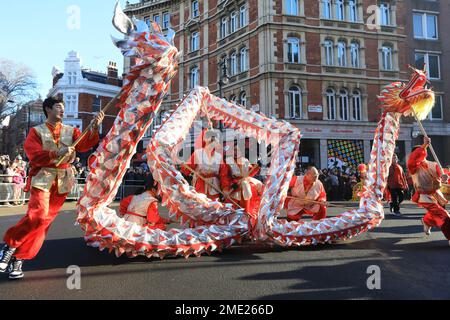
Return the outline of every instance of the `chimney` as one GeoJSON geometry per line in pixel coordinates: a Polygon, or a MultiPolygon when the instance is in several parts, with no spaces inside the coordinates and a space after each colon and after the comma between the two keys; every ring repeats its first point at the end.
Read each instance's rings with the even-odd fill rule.
{"type": "Polygon", "coordinates": [[[118,72],[117,65],[115,62],[111,62],[111,60],[108,65],[107,74],[107,84],[118,86],[119,85],[118,72]]]}

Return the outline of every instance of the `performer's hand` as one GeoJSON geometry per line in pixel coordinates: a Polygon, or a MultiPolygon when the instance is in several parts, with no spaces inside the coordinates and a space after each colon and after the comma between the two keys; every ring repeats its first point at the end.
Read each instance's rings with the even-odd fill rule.
{"type": "Polygon", "coordinates": [[[449,176],[447,174],[443,174],[441,177],[443,183],[447,184],[448,182],[449,176]]]}
{"type": "Polygon", "coordinates": [[[64,147],[60,148],[58,152],[58,156],[60,157],[73,154],[75,151],[75,147],[64,147]]]}
{"type": "Polygon", "coordinates": [[[100,111],[94,118],[92,121],[93,129],[98,129],[99,125],[103,122],[105,115],[103,111],[100,111]]]}
{"type": "Polygon", "coordinates": [[[424,139],[424,144],[427,148],[431,143],[431,139],[429,137],[425,136],[424,139]]]}

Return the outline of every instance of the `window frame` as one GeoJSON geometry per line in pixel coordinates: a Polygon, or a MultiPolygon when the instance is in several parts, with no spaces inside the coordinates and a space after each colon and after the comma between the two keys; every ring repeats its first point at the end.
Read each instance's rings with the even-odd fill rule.
{"type": "Polygon", "coordinates": [[[163,12],[162,17],[163,15],[162,22],[162,29],[165,30],[170,28],[170,12],[163,12]],[[166,22],[165,18],[168,17],[168,19],[166,22]]]}
{"type": "Polygon", "coordinates": [[[335,66],[334,51],[334,41],[329,39],[326,39],[324,43],[325,57],[325,65],[328,66],[335,66]]]}
{"type": "Polygon", "coordinates": [[[327,110],[327,120],[336,120],[337,117],[336,112],[336,92],[333,88],[329,88],[326,90],[327,110]],[[333,110],[333,112],[329,112],[332,110],[333,110]],[[333,117],[330,116],[333,115],[333,117]]]}
{"type": "Polygon", "coordinates": [[[439,40],[438,18],[438,14],[431,13],[425,12],[414,11],[413,14],[413,35],[415,39],[428,40],[432,40],[436,41],[439,40]],[[435,18],[434,21],[435,22],[434,26],[436,34],[436,38],[428,37],[428,19],[427,21],[428,16],[431,16],[435,18]],[[415,20],[414,17],[416,16],[420,16],[421,20],[422,36],[417,36],[415,32],[415,23],[414,25],[415,20]]]}
{"type": "Polygon", "coordinates": [[[302,119],[302,113],[303,105],[302,96],[302,92],[300,87],[296,85],[293,85],[289,87],[288,93],[288,97],[289,101],[288,100],[289,110],[289,119],[302,119]],[[298,100],[298,107],[296,104],[296,97],[298,100]],[[298,116],[296,116],[296,111],[298,111],[298,116]]]}
{"type": "Polygon", "coordinates": [[[297,63],[297,64],[301,63],[301,52],[300,39],[295,37],[288,37],[287,42],[288,47],[287,50],[288,59],[287,59],[289,63],[297,63]],[[294,50],[293,49],[296,44],[297,48],[297,60],[296,62],[294,50]]]}
{"type": "Polygon", "coordinates": [[[194,89],[195,87],[196,86],[200,84],[200,71],[198,66],[195,66],[191,68],[190,77],[190,89],[194,89]]]}
{"type": "Polygon", "coordinates": [[[200,50],[200,36],[199,31],[193,31],[191,35],[191,39],[190,43],[191,49],[190,47],[191,51],[189,52],[194,52],[200,50]]]}
{"type": "Polygon", "coordinates": [[[394,69],[394,49],[392,46],[388,45],[382,45],[381,50],[381,54],[382,70],[387,71],[393,71],[394,69]],[[390,66],[390,68],[386,68],[386,62],[389,62],[390,66]],[[385,57],[385,53],[389,53],[389,55],[385,57]],[[389,61],[385,59],[388,57],[389,57],[389,61]],[[389,49],[390,50],[385,50],[385,49],[389,49]]]}
{"type": "Polygon", "coordinates": [[[419,51],[418,53],[416,50],[415,55],[415,61],[417,61],[417,55],[424,55],[424,63],[426,68],[427,74],[430,80],[441,80],[442,78],[441,68],[440,63],[440,54],[427,52],[423,52],[419,51]],[[430,65],[429,60],[430,55],[432,56],[436,56],[437,58],[438,73],[438,77],[431,77],[430,69],[430,65]]]}
{"type": "Polygon", "coordinates": [[[360,90],[358,89],[354,89],[352,93],[352,113],[351,117],[353,121],[362,121],[362,95],[360,90]],[[356,108],[356,102],[358,102],[358,108],[356,108]],[[355,114],[359,116],[360,117],[355,117],[355,114]]]}
{"type": "Polygon", "coordinates": [[[241,72],[245,72],[248,71],[249,67],[248,58],[248,51],[246,47],[244,47],[240,49],[240,70],[241,72]]]}
{"type": "Polygon", "coordinates": [[[200,13],[199,5],[199,1],[197,0],[193,0],[191,4],[191,14],[192,18],[196,18],[199,17],[200,13]]]}

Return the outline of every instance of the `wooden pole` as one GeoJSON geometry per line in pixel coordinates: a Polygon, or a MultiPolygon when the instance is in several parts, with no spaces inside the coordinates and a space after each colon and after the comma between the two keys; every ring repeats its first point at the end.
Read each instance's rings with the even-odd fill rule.
{"type": "MultiPolygon", "coordinates": [[[[85,129],[75,142],[74,141],[70,147],[76,147],[92,128],[93,127],[93,123],[92,121],[86,129],[85,127],[85,129]]],[[[117,101],[117,99],[119,96],[121,92],[119,92],[102,110],[106,115],[106,113],[117,101]]],[[[56,164],[57,167],[60,166],[65,159],[66,157],[66,155],[65,155],[61,157],[56,164]]]]}
{"type": "Polygon", "coordinates": [[[318,204],[331,207],[341,208],[345,209],[349,209],[353,210],[354,208],[347,207],[339,205],[332,204],[328,202],[318,201],[309,199],[293,197],[291,196],[287,196],[288,199],[292,199],[301,201],[308,202],[316,204],[318,204]]]}
{"type": "MultiPolygon", "coordinates": [[[[429,138],[425,129],[423,126],[422,122],[419,119],[414,109],[412,107],[412,111],[415,118],[418,124],[421,131],[424,136],[425,137],[429,138]]],[[[431,143],[430,143],[429,147],[433,157],[439,166],[441,172],[444,172],[440,161],[437,156],[433,147],[431,143]]]]}

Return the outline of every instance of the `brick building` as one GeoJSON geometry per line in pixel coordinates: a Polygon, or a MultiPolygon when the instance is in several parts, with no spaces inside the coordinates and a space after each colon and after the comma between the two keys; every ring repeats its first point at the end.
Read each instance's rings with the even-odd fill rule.
{"type": "MultiPolygon", "coordinates": [[[[322,168],[337,164],[355,167],[357,163],[369,160],[370,148],[379,114],[377,95],[385,84],[408,78],[405,24],[406,16],[396,13],[405,11],[404,0],[270,0],[266,1],[248,0],[146,0],[127,4],[125,12],[147,21],[154,20],[160,22],[164,31],[169,26],[176,31],[175,44],[183,54],[177,76],[173,81],[169,96],[162,105],[168,109],[175,104],[196,85],[208,86],[213,94],[220,95],[219,83],[222,63],[226,65],[229,81],[222,86],[222,95],[226,99],[271,116],[287,120],[300,128],[303,134],[299,160],[305,164],[313,164],[322,168]]],[[[412,125],[403,123],[398,144],[401,159],[412,148],[412,125]]],[[[131,61],[125,61],[125,69],[129,67],[131,61]]]]}
{"type": "MultiPolygon", "coordinates": [[[[406,0],[407,18],[406,29],[408,36],[408,55],[409,63],[419,68],[425,67],[428,72],[431,84],[437,94],[437,99],[435,107],[429,116],[428,120],[424,121],[424,126],[428,134],[431,136],[433,145],[443,165],[450,165],[450,149],[446,146],[450,146],[450,111],[448,107],[450,104],[450,97],[448,93],[450,92],[450,37],[444,33],[450,29],[450,20],[447,18],[450,14],[450,2],[446,0],[425,1],[413,0],[406,0]]],[[[413,131],[415,137],[419,132],[419,128],[415,124],[413,131]]],[[[413,141],[418,144],[422,142],[422,137],[420,136],[413,141]]]]}
{"type": "MultiPolygon", "coordinates": [[[[63,122],[66,124],[78,127],[81,131],[89,125],[94,115],[107,105],[107,103],[113,99],[121,89],[122,85],[122,79],[118,75],[118,69],[114,62],[109,63],[106,74],[81,67],[81,60],[77,52],[71,51],[65,61],[64,72],[55,67],[52,72],[53,78],[53,86],[50,90],[48,96],[58,96],[65,101],[65,114],[63,122]]],[[[110,108],[106,115],[105,119],[100,128],[100,137],[106,136],[113,124],[118,112],[118,108],[110,108]]],[[[88,155],[81,155],[81,158],[85,160],[88,155]]]]}
{"type": "Polygon", "coordinates": [[[31,101],[25,104],[10,118],[8,126],[4,127],[2,131],[0,145],[0,154],[8,154],[12,159],[19,155],[25,157],[23,146],[29,131],[32,127],[42,124],[45,120],[45,116],[42,110],[42,99],[36,99],[38,100],[31,101]]]}

